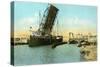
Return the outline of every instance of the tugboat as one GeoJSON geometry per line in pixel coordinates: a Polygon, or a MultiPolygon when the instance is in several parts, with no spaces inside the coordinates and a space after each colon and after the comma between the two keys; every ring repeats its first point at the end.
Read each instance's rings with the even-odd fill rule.
{"type": "Polygon", "coordinates": [[[48,8],[45,10],[42,18],[40,22],[39,29],[37,31],[32,33],[32,35],[30,35],[30,37],[28,41],[29,43],[29,47],[38,46],[46,45],[50,45],[56,43],[57,43],[57,44],[62,42],[63,40],[63,36],[55,36],[51,34],[55,20],[57,16],[59,9],[55,7],[55,6],[50,4],[48,8]]]}

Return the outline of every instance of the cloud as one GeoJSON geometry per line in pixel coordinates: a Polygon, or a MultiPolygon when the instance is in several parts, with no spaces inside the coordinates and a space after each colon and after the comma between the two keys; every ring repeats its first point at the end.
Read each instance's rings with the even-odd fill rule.
{"type": "Polygon", "coordinates": [[[84,28],[84,29],[93,29],[94,28],[94,29],[96,28],[96,22],[93,21],[89,19],[81,19],[77,17],[73,17],[73,18],[67,18],[67,19],[63,19],[62,23],[61,23],[63,27],[65,26],[65,28],[72,29],[73,28],[75,29],[76,28],[76,29],[83,29],[84,28]],[[66,26],[65,25],[66,25],[66,26]]]}
{"type": "Polygon", "coordinates": [[[81,33],[94,32],[96,33],[97,29],[97,22],[95,22],[91,19],[84,19],[76,16],[74,17],[68,18],[64,18],[59,21],[59,27],[58,28],[60,29],[57,29],[61,32],[65,32],[63,33],[68,32],[72,32],[76,33],[80,32],[81,33]]]}
{"type": "Polygon", "coordinates": [[[16,21],[15,22],[14,26],[15,24],[15,30],[26,30],[30,28],[31,26],[34,30],[37,29],[39,25],[39,21],[37,17],[37,15],[36,15],[32,17],[25,17],[16,21]]]}

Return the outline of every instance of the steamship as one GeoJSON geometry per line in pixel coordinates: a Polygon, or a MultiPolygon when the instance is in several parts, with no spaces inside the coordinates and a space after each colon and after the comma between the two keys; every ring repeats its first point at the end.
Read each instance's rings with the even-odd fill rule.
{"type": "Polygon", "coordinates": [[[55,36],[51,34],[52,32],[52,31],[55,21],[56,20],[59,9],[53,5],[51,3],[46,9],[44,12],[43,16],[40,22],[38,30],[36,32],[32,32],[32,36],[31,34],[29,40],[28,39],[29,45],[30,47],[35,46],[49,45],[54,44],[58,44],[62,42],[63,40],[63,36],[57,36],[59,35],[55,36]]]}

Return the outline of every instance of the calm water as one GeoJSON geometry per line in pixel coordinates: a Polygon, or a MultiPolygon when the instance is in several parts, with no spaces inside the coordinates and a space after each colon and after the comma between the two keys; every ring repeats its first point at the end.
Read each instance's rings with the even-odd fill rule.
{"type": "Polygon", "coordinates": [[[80,50],[76,45],[71,45],[66,44],[58,46],[54,49],[52,49],[50,45],[48,46],[34,47],[30,48],[32,47],[28,47],[28,45],[19,45],[14,47],[14,56],[15,60],[14,61],[15,65],[22,65],[37,64],[44,64],[53,63],[57,63],[72,62],[77,62],[81,61],[80,50]]]}

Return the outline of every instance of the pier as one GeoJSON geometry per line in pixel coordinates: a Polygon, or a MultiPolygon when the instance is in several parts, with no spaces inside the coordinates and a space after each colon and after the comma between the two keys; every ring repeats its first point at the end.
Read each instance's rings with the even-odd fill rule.
{"type": "Polygon", "coordinates": [[[97,36],[95,35],[88,35],[78,34],[80,33],[76,34],[72,33],[73,32],[69,32],[69,38],[68,43],[71,44],[82,44],[84,42],[86,44],[96,44],[97,38],[96,40],[97,36]]]}

